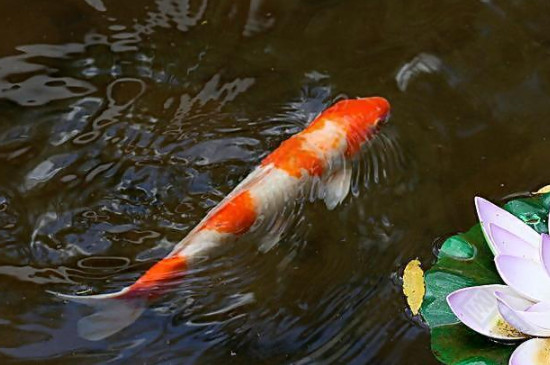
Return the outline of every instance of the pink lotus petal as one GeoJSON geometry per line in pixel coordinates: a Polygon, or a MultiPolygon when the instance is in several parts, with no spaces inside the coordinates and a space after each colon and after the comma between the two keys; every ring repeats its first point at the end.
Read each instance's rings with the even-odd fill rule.
{"type": "Polygon", "coordinates": [[[550,312],[550,302],[539,302],[535,304],[527,309],[527,311],[532,312],[550,312]]]}
{"type": "MultiPolygon", "coordinates": [[[[526,310],[534,304],[532,302],[518,296],[496,291],[495,295],[498,303],[497,307],[500,313],[507,323],[509,323],[521,332],[531,336],[540,337],[550,337],[550,329],[545,328],[540,326],[538,322],[534,322],[525,316],[526,310]]],[[[550,317],[550,312],[545,314],[550,317]]],[[[543,315],[543,313],[538,313],[539,315],[543,315]]]]}
{"type": "MultiPolygon", "coordinates": [[[[524,311],[532,307],[537,304],[537,303],[523,297],[518,293],[514,292],[510,292],[496,291],[494,296],[499,300],[504,301],[507,305],[511,306],[514,310],[524,311]]],[[[543,302],[538,302],[541,303],[543,302]]]]}
{"type": "Polygon", "coordinates": [[[510,358],[509,365],[545,365],[550,364],[550,339],[542,339],[534,338],[536,339],[531,339],[518,346],[510,358]]]}
{"type": "MultiPolygon", "coordinates": [[[[550,332],[550,302],[539,302],[529,307],[517,312],[517,315],[521,317],[524,320],[530,323],[535,325],[540,328],[546,330],[550,332]]],[[[550,335],[541,335],[541,337],[550,337],[550,335]]],[[[519,307],[515,309],[520,309],[519,307]]]]}
{"type": "Polygon", "coordinates": [[[495,258],[496,267],[503,281],[511,287],[518,293],[534,301],[550,301],[550,278],[541,264],[535,261],[507,255],[500,255],[495,258]]]}
{"type": "Polygon", "coordinates": [[[545,335],[536,335],[539,337],[550,337],[550,311],[544,312],[532,312],[528,310],[520,313],[520,317],[529,322],[530,323],[537,323],[539,327],[549,332],[545,335]]]}
{"type": "Polygon", "coordinates": [[[495,255],[499,254],[490,231],[490,225],[492,224],[500,227],[528,242],[537,248],[539,243],[539,237],[538,233],[518,218],[505,210],[486,200],[480,197],[475,197],[475,204],[479,220],[482,226],[482,229],[491,249],[495,255]]]}
{"type": "Polygon", "coordinates": [[[475,331],[488,337],[505,340],[515,340],[527,337],[520,333],[515,333],[509,324],[502,319],[497,307],[497,299],[495,295],[496,290],[507,294],[515,294],[512,289],[504,285],[485,285],[487,286],[470,287],[461,289],[454,292],[447,296],[447,301],[452,311],[460,320],[463,324],[475,331]]]}
{"type": "Polygon", "coordinates": [[[541,237],[540,256],[543,266],[548,274],[549,276],[550,274],[550,236],[546,234],[542,234],[541,237]]]}
{"type": "Polygon", "coordinates": [[[501,227],[491,223],[489,226],[489,231],[492,238],[495,250],[497,251],[497,255],[509,255],[538,261],[540,256],[538,246],[521,238],[501,227]]]}

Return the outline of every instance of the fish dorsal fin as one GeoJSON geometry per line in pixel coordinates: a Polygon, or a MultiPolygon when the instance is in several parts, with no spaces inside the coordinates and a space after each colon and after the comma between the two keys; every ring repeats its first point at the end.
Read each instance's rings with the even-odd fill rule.
{"type": "Polygon", "coordinates": [[[328,209],[332,210],[344,200],[348,194],[350,189],[352,174],[352,170],[348,162],[339,169],[327,176],[323,183],[324,185],[322,189],[324,194],[322,196],[328,209]]]}

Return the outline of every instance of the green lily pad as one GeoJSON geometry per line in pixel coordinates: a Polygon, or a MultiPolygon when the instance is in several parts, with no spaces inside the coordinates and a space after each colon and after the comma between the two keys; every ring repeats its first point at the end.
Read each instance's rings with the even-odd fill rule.
{"type": "MultiPolygon", "coordinates": [[[[483,235],[480,225],[477,224],[467,232],[450,237],[443,244],[438,254],[437,260],[433,267],[425,273],[426,294],[420,312],[430,329],[432,350],[437,359],[446,365],[507,365],[510,355],[518,344],[504,344],[495,342],[471,330],[462,324],[452,312],[446,301],[447,295],[456,290],[466,287],[502,283],[494,264],[494,257],[483,235]]],[[[550,204],[550,193],[546,193],[527,198],[512,200],[505,204],[504,208],[528,224],[540,233],[547,233],[547,221],[550,204]]]]}

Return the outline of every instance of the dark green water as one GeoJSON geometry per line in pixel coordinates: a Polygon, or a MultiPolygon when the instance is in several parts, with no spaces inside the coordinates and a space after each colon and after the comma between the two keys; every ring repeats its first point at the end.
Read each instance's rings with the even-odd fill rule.
{"type": "Polygon", "coordinates": [[[407,316],[399,285],[399,274],[407,261],[418,256],[426,265],[432,261],[432,247],[439,238],[474,224],[473,196],[478,194],[497,201],[550,183],[547,153],[550,112],[550,5],[542,1],[251,0],[247,1],[37,0],[0,0],[0,351],[3,363],[93,364],[102,362],[164,364],[281,363],[434,364],[427,331],[407,316]],[[88,342],[76,336],[76,321],[90,312],[83,306],[59,301],[45,290],[75,293],[115,291],[129,284],[166,253],[272,149],[298,130],[327,105],[341,97],[384,95],[393,105],[392,117],[382,136],[388,143],[372,147],[378,163],[367,175],[367,187],[332,212],[319,203],[309,205],[297,225],[279,245],[264,254],[245,242],[191,273],[183,286],[157,303],[131,327],[104,341],[88,342]]]}

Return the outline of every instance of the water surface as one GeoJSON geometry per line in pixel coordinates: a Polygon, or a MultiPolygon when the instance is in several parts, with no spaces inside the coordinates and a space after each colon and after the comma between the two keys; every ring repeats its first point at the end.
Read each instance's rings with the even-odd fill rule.
{"type": "Polygon", "coordinates": [[[53,2],[0,0],[2,27],[0,47],[0,257],[0,355],[5,363],[83,363],[279,363],[434,364],[427,331],[407,314],[399,286],[399,274],[408,260],[417,257],[429,265],[435,242],[449,234],[469,228],[475,221],[472,197],[477,194],[498,201],[513,194],[531,191],[550,181],[547,159],[550,76],[550,31],[546,15],[550,6],[543,2],[496,1],[292,0],[207,1],[203,0],[61,0],[53,2]],[[115,291],[131,283],[166,253],[272,149],[305,126],[319,111],[341,97],[383,95],[393,104],[392,118],[368,158],[371,167],[358,194],[331,212],[321,203],[309,204],[279,244],[265,252],[246,241],[190,272],[184,284],[145,313],[134,325],[102,342],[88,342],[76,336],[76,322],[90,311],[77,304],[60,302],[45,290],[84,294],[115,291]]]}

